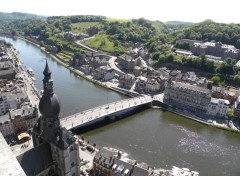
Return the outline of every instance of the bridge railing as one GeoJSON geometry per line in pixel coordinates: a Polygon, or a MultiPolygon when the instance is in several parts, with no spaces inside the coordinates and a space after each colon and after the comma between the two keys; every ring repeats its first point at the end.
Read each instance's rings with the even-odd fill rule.
{"type": "Polygon", "coordinates": [[[80,115],[89,113],[95,111],[99,109],[108,107],[112,105],[119,104],[117,103],[129,102],[127,101],[141,98],[145,98],[143,97],[136,97],[132,98],[121,100],[114,102],[113,102],[99,106],[86,110],[80,112],[69,116],[62,119],[61,121],[65,121],[70,119],[75,118],[80,115]]]}

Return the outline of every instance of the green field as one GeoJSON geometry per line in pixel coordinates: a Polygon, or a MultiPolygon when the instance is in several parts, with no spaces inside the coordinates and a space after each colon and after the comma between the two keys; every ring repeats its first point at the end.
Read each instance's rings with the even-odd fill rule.
{"type": "Polygon", "coordinates": [[[56,55],[63,60],[67,62],[72,58],[73,55],[74,54],[66,51],[63,51],[56,54],[56,55]]]}
{"type": "Polygon", "coordinates": [[[101,24],[98,22],[80,22],[78,23],[72,23],[71,26],[71,31],[75,33],[86,33],[86,29],[93,26],[98,26],[101,24]]]}
{"type": "Polygon", "coordinates": [[[111,18],[107,18],[106,21],[111,22],[118,22],[123,23],[132,22],[132,20],[130,19],[117,19],[111,18]]]}
{"type": "Polygon", "coordinates": [[[87,40],[84,42],[85,44],[98,50],[100,50],[110,52],[118,51],[121,52],[125,52],[126,50],[127,49],[121,46],[115,47],[114,46],[114,42],[109,40],[108,35],[104,34],[96,34],[94,38],[87,40]]]}

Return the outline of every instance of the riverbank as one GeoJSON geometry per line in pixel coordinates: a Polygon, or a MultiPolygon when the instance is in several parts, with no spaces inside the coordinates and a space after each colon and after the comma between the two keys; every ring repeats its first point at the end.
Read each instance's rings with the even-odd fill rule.
{"type": "MultiPolygon", "coordinates": [[[[127,96],[131,96],[131,92],[127,91],[123,91],[118,88],[115,88],[111,86],[106,83],[101,82],[93,79],[89,76],[87,76],[82,72],[79,70],[72,67],[58,59],[57,57],[52,54],[48,52],[43,48],[40,47],[40,45],[26,39],[18,37],[21,39],[31,43],[40,49],[55,61],[71,71],[72,72],[78,76],[79,76],[95,84],[105,88],[110,89],[114,91],[127,96]]],[[[240,133],[240,131],[239,130],[235,130],[226,126],[216,123],[211,123],[204,121],[201,119],[193,117],[193,114],[189,115],[184,114],[184,112],[177,112],[173,110],[165,109],[166,110],[172,113],[177,114],[184,117],[197,122],[203,124],[225,130],[229,130],[228,131],[240,133]]]]}
{"type": "Polygon", "coordinates": [[[227,124],[222,124],[215,122],[217,121],[211,120],[211,122],[210,122],[207,120],[202,119],[198,117],[192,117],[195,115],[191,114],[191,116],[186,114],[187,113],[182,112],[184,111],[169,109],[170,108],[166,109],[164,109],[170,112],[181,116],[196,122],[212,127],[218,128],[219,129],[226,130],[231,132],[240,133],[240,130],[234,129],[227,126],[227,124]]]}
{"type": "Polygon", "coordinates": [[[29,42],[40,49],[42,51],[45,53],[55,61],[69,70],[73,73],[95,84],[100,86],[111,90],[126,96],[132,97],[137,95],[137,93],[126,90],[124,90],[120,88],[114,87],[100,81],[98,81],[94,79],[89,76],[85,75],[84,73],[79,70],[72,67],[62,61],[54,55],[47,51],[42,47],[38,44],[25,38],[19,37],[18,38],[23,40],[29,42]]]}

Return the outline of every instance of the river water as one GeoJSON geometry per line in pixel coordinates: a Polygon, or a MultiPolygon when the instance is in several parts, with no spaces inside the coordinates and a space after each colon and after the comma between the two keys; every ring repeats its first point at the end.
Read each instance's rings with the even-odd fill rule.
{"type": "MultiPolygon", "coordinates": [[[[200,171],[200,175],[213,176],[229,175],[230,176],[240,176],[240,135],[238,134],[209,127],[189,120],[177,115],[168,112],[164,112],[158,109],[150,109],[136,114],[111,124],[91,131],[83,134],[90,142],[94,142],[99,146],[107,146],[114,147],[129,153],[131,157],[139,161],[145,162],[152,166],[160,167],[169,169],[174,165],[180,167],[186,167],[192,170],[200,171]]],[[[54,89],[61,102],[61,111],[60,116],[63,117],[103,104],[126,98],[126,97],[106,89],[97,86],[87,81],[77,77],[68,70],[49,58],[49,57],[33,45],[22,40],[15,40],[8,38],[4,38],[9,42],[20,52],[19,57],[26,67],[31,67],[34,71],[36,82],[36,86],[39,90],[42,89],[43,70],[45,66],[45,61],[47,58],[54,82],[54,89]]]]}

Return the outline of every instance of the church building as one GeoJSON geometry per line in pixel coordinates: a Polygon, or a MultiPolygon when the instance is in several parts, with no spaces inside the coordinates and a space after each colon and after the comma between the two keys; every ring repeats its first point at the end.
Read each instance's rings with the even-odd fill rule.
{"type": "Polygon", "coordinates": [[[60,110],[60,103],[53,89],[53,81],[51,78],[51,72],[48,65],[46,60],[46,65],[43,74],[44,74],[43,85],[44,91],[39,103],[39,110],[41,115],[33,129],[32,137],[33,141],[34,148],[24,153],[17,157],[17,158],[25,173],[29,176],[70,176],[76,176],[80,175],[80,166],[79,149],[79,145],[76,139],[71,132],[62,127],[61,128],[59,116],[60,110]]]}

